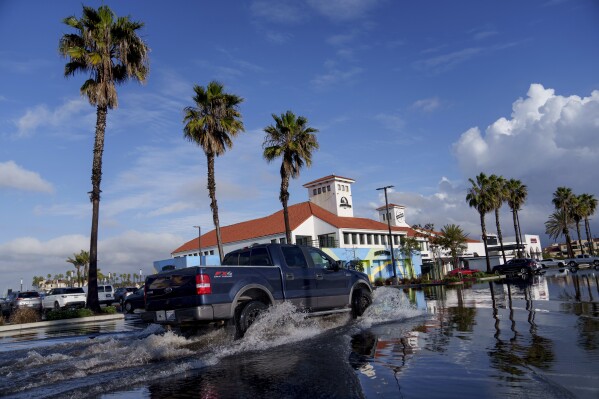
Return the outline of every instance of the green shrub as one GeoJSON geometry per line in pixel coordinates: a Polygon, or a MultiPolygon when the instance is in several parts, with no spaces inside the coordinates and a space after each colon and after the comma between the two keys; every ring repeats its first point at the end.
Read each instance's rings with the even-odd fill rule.
{"type": "Polygon", "coordinates": [[[384,279],[381,277],[377,277],[376,279],[375,277],[374,284],[376,286],[383,286],[384,284],[384,279]]]}
{"type": "Polygon", "coordinates": [[[1,313],[0,316],[0,326],[6,325],[5,324],[6,322],[3,315],[1,313]]]}
{"type": "Polygon", "coordinates": [[[32,323],[37,322],[41,320],[41,315],[39,310],[28,308],[24,308],[20,309],[16,309],[11,315],[9,319],[11,323],[16,324],[32,323]]]}
{"type": "Polygon", "coordinates": [[[46,313],[46,320],[57,320],[86,317],[94,316],[94,312],[89,309],[85,308],[79,309],[70,309],[52,310],[46,313]]]}
{"type": "Polygon", "coordinates": [[[116,314],[117,312],[117,311],[116,307],[111,305],[112,306],[107,306],[101,309],[102,311],[102,313],[109,314],[116,314]]]}

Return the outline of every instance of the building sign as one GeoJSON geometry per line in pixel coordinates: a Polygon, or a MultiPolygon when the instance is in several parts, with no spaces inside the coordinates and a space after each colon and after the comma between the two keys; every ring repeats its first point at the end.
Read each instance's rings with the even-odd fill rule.
{"type": "Polygon", "coordinates": [[[346,197],[341,197],[340,202],[340,207],[345,208],[351,208],[351,206],[348,201],[346,197]]]}
{"type": "Polygon", "coordinates": [[[531,238],[531,243],[537,243],[537,239],[535,238],[531,238]]]}
{"type": "Polygon", "coordinates": [[[374,251],[374,256],[390,256],[390,252],[385,250],[374,251]]]}

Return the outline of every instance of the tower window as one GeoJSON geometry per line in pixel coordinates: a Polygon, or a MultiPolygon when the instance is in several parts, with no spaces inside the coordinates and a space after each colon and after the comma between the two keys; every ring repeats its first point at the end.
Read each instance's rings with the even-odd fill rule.
{"type": "Polygon", "coordinates": [[[317,190],[315,189],[313,189],[313,195],[316,195],[317,194],[317,190]]]}

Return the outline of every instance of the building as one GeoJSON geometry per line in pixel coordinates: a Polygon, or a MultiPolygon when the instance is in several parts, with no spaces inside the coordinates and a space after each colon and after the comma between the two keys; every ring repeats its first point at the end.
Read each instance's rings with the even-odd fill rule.
{"type": "MultiPolygon", "coordinates": [[[[320,248],[333,258],[360,263],[372,280],[379,278],[385,279],[393,276],[389,238],[389,224],[391,228],[391,234],[398,277],[415,277],[422,274],[420,253],[405,256],[400,249],[403,240],[407,237],[414,237],[421,243],[421,250],[427,252],[427,238],[419,234],[406,223],[404,206],[392,204],[378,208],[379,220],[358,217],[354,217],[353,208],[352,190],[353,179],[334,175],[330,175],[302,185],[308,190],[308,201],[289,206],[288,211],[292,242],[301,245],[308,245],[320,248]]],[[[221,235],[224,253],[259,243],[286,243],[283,211],[279,210],[271,215],[227,226],[221,227],[221,235]]],[[[154,262],[155,269],[187,267],[201,264],[219,264],[215,230],[212,230],[185,243],[173,251],[171,259],[154,262]]]]}
{"type": "MultiPolygon", "coordinates": [[[[554,243],[544,248],[543,247],[543,251],[548,257],[555,258],[564,258],[568,257],[567,243],[554,243]]],[[[581,248],[581,244],[585,254],[590,254],[591,250],[591,243],[585,239],[581,239],[581,243],[580,244],[577,239],[572,239],[571,243],[573,251],[575,256],[582,254],[581,248]]],[[[593,238],[592,242],[596,253],[599,247],[599,238],[593,238]]]]}

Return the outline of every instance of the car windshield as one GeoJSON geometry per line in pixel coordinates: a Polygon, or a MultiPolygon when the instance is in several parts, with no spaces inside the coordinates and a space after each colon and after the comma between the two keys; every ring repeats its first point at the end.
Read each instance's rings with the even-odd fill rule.
{"type": "Polygon", "coordinates": [[[66,288],[65,291],[66,294],[83,294],[85,293],[83,289],[81,288],[66,288]]]}
{"type": "Polygon", "coordinates": [[[39,298],[39,293],[37,292],[22,292],[20,293],[19,293],[18,297],[23,298],[39,298]]]}

